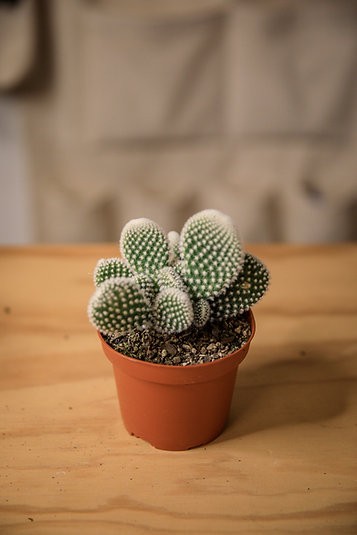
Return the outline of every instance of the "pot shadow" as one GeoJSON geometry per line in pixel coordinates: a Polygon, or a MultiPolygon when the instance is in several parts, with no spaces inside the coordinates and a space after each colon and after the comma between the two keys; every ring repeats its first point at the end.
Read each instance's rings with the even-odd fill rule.
{"type": "Polygon", "coordinates": [[[230,416],[226,429],[217,441],[223,441],[273,428],[313,422],[321,422],[336,417],[345,410],[349,383],[342,361],[334,361],[328,360],[313,352],[313,349],[308,350],[295,358],[280,359],[260,366],[239,369],[236,386],[233,397],[230,416]]]}

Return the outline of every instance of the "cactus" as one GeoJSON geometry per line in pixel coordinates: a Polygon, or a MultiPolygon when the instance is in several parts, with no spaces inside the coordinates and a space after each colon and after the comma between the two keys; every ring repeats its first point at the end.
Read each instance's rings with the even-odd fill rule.
{"type": "Polygon", "coordinates": [[[243,268],[238,275],[237,279],[233,283],[225,292],[214,298],[211,302],[211,309],[212,319],[226,319],[237,315],[246,311],[260,300],[268,288],[269,282],[269,272],[262,262],[250,254],[246,254],[243,268]]]}
{"type": "Polygon", "coordinates": [[[120,239],[120,250],[122,258],[99,259],[94,271],[94,281],[97,288],[89,303],[88,310],[89,317],[94,326],[104,334],[118,335],[128,333],[133,330],[149,328],[166,334],[183,332],[193,326],[200,330],[207,322],[230,318],[247,310],[263,296],[269,283],[269,274],[266,268],[258,259],[243,251],[238,233],[229,217],[215,210],[204,210],[187,219],[180,235],[172,230],[167,237],[161,228],[153,221],[143,218],[130,221],[123,229],[120,239]]]}

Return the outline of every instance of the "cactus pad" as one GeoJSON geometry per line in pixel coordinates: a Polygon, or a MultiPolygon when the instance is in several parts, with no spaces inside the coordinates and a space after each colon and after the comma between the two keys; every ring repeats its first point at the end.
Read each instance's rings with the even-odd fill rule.
{"type": "Polygon", "coordinates": [[[157,295],[154,306],[154,326],[158,331],[166,333],[178,333],[185,330],[191,326],[193,319],[193,311],[191,302],[189,296],[184,292],[175,288],[165,288],[157,295]]]}
{"type": "Polygon", "coordinates": [[[183,291],[187,290],[183,281],[181,277],[173,267],[164,267],[158,272],[156,280],[157,284],[160,289],[167,288],[176,288],[183,291]]]}
{"type": "Polygon", "coordinates": [[[105,281],[99,286],[89,301],[88,312],[89,318],[92,323],[101,333],[117,335],[125,333],[137,328],[143,328],[148,325],[150,309],[150,303],[140,288],[132,278],[113,278],[105,281]]]}
{"type": "Polygon", "coordinates": [[[122,256],[137,273],[143,273],[152,274],[159,270],[163,267],[168,265],[169,259],[169,247],[168,240],[161,228],[154,222],[145,218],[130,220],[123,229],[120,240],[120,248],[122,256]]]}
{"type": "Polygon", "coordinates": [[[230,218],[215,210],[205,210],[190,217],[182,229],[180,244],[180,254],[181,258],[180,269],[183,277],[195,297],[209,298],[219,294],[232,283],[243,263],[244,257],[239,238],[230,218]]]}
{"type": "Polygon", "coordinates": [[[210,319],[211,311],[209,303],[205,299],[201,298],[194,302],[193,308],[194,310],[194,318],[193,322],[196,327],[199,328],[203,327],[208,321],[210,319]]]}
{"type": "Polygon", "coordinates": [[[211,303],[212,319],[219,319],[230,318],[246,311],[261,299],[267,290],[269,283],[269,272],[262,262],[253,256],[247,253],[245,257],[244,265],[237,278],[229,288],[225,292],[213,299],[211,303]]]}
{"type": "Polygon", "coordinates": [[[95,286],[99,286],[101,284],[106,280],[110,278],[117,277],[129,277],[133,276],[133,272],[125,261],[121,259],[117,258],[103,258],[98,261],[94,271],[93,275],[95,286]]]}
{"type": "Polygon", "coordinates": [[[143,292],[150,302],[154,299],[155,295],[155,284],[153,278],[143,273],[141,273],[134,276],[134,279],[136,283],[143,292]]]}

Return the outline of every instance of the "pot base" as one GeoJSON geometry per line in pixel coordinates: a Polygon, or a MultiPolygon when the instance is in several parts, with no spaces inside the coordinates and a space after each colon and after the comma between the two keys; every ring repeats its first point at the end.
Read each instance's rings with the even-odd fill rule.
{"type": "Polygon", "coordinates": [[[166,451],[184,451],[197,448],[202,447],[208,444],[218,438],[225,428],[226,424],[225,426],[212,436],[200,443],[182,442],[180,443],[176,441],[175,443],[165,441],[161,442],[153,442],[144,437],[136,434],[127,429],[128,433],[132,436],[138,439],[142,440],[146,442],[156,449],[166,451]]]}

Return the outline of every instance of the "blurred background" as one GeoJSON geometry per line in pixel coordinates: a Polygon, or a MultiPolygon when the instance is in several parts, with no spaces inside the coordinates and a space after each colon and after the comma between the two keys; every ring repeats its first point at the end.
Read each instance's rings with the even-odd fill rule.
{"type": "Polygon", "coordinates": [[[357,236],[357,0],[0,0],[0,243],[116,241],[125,222],[133,217],[151,217],[168,230],[179,230],[187,217],[202,208],[217,208],[232,216],[246,242],[276,241],[314,243],[355,240],[357,236]]]}

